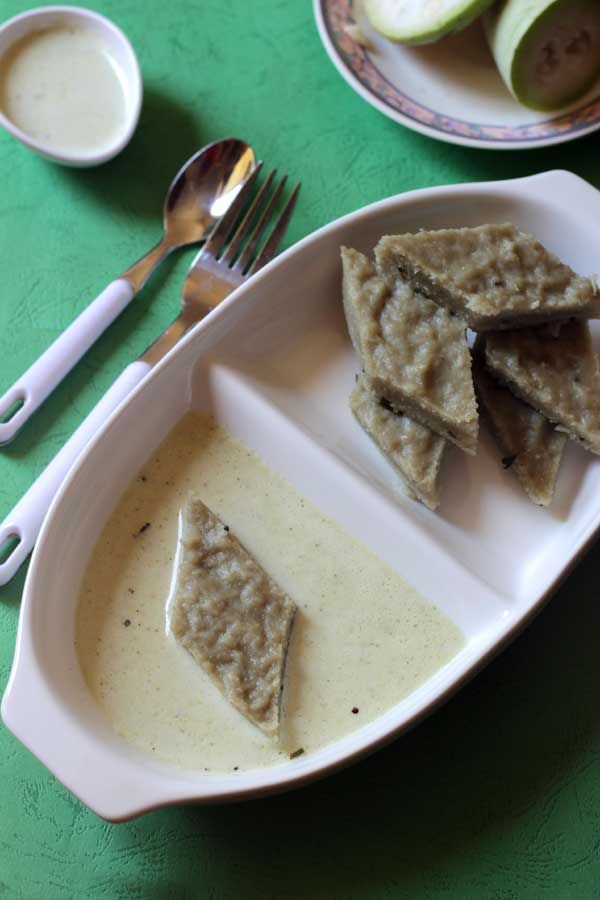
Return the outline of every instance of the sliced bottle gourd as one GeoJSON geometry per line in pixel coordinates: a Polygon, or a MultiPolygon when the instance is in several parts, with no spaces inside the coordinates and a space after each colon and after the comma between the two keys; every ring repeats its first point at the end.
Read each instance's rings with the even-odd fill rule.
{"type": "Polygon", "coordinates": [[[421,44],[432,43],[449,34],[461,30],[468,25],[490,6],[493,0],[364,0],[364,10],[372,25],[384,36],[394,41],[407,44],[421,44]]]}
{"type": "Polygon", "coordinates": [[[486,13],[485,24],[489,44],[500,72],[509,89],[518,101],[531,108],[546,111],[558,109],[574,101],[588,90],[600,73],[600,2],[596,0],[507,0],[486,13]]]}

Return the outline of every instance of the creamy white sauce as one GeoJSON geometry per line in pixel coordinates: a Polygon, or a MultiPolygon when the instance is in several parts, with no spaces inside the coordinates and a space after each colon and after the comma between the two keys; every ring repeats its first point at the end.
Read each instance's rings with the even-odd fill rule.
{"type": "Polygon", "coordinates": [[[185,769],[240,770],[272,764],[302,747],[307,754],[366,723],[402,699],[456,654],[464,642],[461,633],[436,607],[260,461],[258,457],[209,419],[189,415],[181,422],[129,487],[107,524],[92,555],[82,584],[76,626],[76,647],[84,677],[92,693],[117,732],[134,745],[161,760],[185,769]],[[178,513],[188,492],[195,491],[230,527],[256,559],[295,601],[300,609],[293,629],[286,674],[282,744],[278,747],[229,705],[202,670],[165,630],[165,613],[177,544],[178,513]]]}
{"type": "Polygon", "coordinates": [[[111,144],[123,130],[126,119],[126,101],[120,69],[103,40],[89,29],[62,25],[30,33],[10,47],[0,62],[0,108],[6,117],[30,137],[52,149],[76,153],[93,152],[111,144]]]}

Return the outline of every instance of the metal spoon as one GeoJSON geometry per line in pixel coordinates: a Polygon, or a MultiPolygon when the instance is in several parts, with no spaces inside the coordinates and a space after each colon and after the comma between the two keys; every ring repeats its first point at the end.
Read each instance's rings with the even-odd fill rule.
{"type": "Polygon", "coordinates": [[[227,139],[206,146],[189,159],[176,175],[166,195],[163,213],[164,236],[156,246],[104,290],[5,394],[0,400],[0,445],[9,442],[41,404],[100,336],[108,326],[125,308],[146,282],[154,270],[174,249],[201,241],[234,200],[255,162],[253,151],[246,143],[236,139],[227,139]]]}

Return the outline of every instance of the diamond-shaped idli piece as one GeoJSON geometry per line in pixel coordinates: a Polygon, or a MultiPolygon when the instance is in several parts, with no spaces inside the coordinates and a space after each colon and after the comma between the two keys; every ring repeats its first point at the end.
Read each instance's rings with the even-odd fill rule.
{"type": "Polygon", "coordinates": [[[386,399],[396,412],[407,415],[472,454],[476,453],[478,424],[477,409],[471,374],[471,360],[466,338],[464,320],[415,292],[404,280],[381,277],[376,271],[374,265],[366,256],[352,249],[342,248],[344,309],[351,337],[369,385],[377,397],[386,399]]]}
{"type": "Polygon", "coordinates": [[[350,399],[350,408],[357,420],[401,477],[406,486],[408,495],[419,500],[432,510],[439,506],[440,469],[447,442],[428,428],[407,416],[395,413],[387,401],[377,398],[370,388],[365,375],[359,375],[350,399]]]}
{"type": "Polygon", "coordinates": [[[591,452],[600,454],[600,376],[598,358],[592,343],[588,323],[574,321],[558,326],[549,326],[511,331],[490,333],[485,336],[484,352],[486,366],[496,379],[504,383],[511,391],[591,452]]]}
{"type": "Polygon", "coordinates": [[[191,655],[235,708],[271,738],[279,735],[281,701],[287,652],[296,606],[286,593],[271,579],[233,535],[227,526],[196,497],[191,496],[182,510],[182,527],[170,627],[175,638],[191,655]]]}
{"type": "Polygon", "coordinates": [[[473,365],[473,376],[481,413],[489,425],[501,452],[503,465],[515,474],[527,496],[536,504],[548,507],[553,497],[557,478],[564,451],[567,435],[559,431],[542,415],[519,399],[507,388],[496,382],[485,368],[481,346],[477,346],[474,354],[473,365]]]}
{"type": "Polygon", "coordinates": [[[494,330],[529,326],[537,323],[569,318],[600,318],[600,293],[594,279],[577,275],[533,237],[520,231],[512,224],[491,224],[470,228],[448,229],[382,237],[375,249],[378,270],[387,275],[401,274],[414,288],[436,302],[464,317],[468,325],[476,331],[494,330]]]}

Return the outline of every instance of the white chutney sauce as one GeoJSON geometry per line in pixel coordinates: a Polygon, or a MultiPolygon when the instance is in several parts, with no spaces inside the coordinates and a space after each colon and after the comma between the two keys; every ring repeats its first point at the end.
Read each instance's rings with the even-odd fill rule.
{"type": "Polygon", "coordinates": [[[91,30],[64,24],[30,33],[10,47],[0,61],[0,109],[9,120],[31,138],[53,150],[85,154],[110,146],[123,130],[126,119],[126,99],[120,69],[102,38],[91,30]]]}
{"type": "Polygon", "coordinates": [[[82,582],[76,625],[76,649],[84,677],[93,696],[118,733],[141,750],[177,767],[212,771],[241,770],[272,764],[299,750],[310,753],[374,719],[411,692],[459,651],[464,639],[455,625],[369,550],[355,540],[211,419],[190,415],[177,426],[126,491],[106,525],[89,562],[82,582]],[[165,630],[165,615],[177,543],[179,510],[190,491],[197,493],[298,605],[286,669],[281,746],[264,735],[229,704],[201,669],[165,630]]]}

